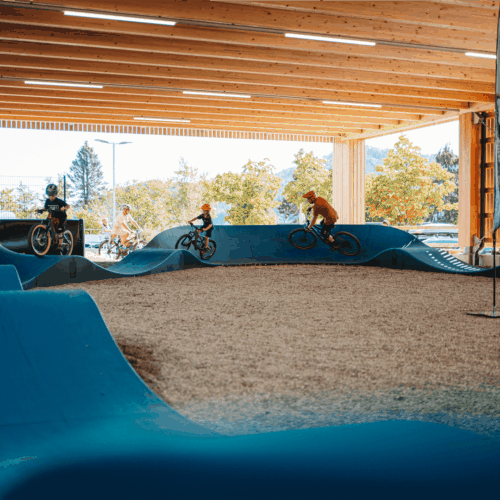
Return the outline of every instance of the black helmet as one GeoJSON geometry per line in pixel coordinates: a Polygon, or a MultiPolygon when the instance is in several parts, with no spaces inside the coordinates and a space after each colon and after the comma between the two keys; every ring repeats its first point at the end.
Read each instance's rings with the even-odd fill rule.
{"type": "Polygon", "coordinates": [[[57,185],[53,184],[49,184],[46,189],[46,194],[49,196],[58,194],[58,189],[57,185]]]}

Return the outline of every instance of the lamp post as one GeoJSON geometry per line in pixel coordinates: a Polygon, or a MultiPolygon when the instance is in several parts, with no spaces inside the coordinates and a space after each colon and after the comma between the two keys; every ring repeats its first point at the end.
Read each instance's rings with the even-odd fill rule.
{"type": "Polygon", "coordinates": [[[130,143],[132,142],[119,142],[121,143],[110,142],[103,140],[99,139],[95,139],[96,141],[108,144],[112,144],[113,146],[113,224],[115,223],[116,217],[115,196],[115,145],[131,144],[130,143]]]}

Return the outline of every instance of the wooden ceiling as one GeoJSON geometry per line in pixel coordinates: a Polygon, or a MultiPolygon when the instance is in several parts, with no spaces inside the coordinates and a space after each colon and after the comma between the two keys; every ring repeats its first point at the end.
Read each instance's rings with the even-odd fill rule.
{"type": "Polygon", "coordinates": [[[174,126],[214,130],[309,134],[348,139],[373,137],[457,119],[460,113],[494,108],[495,59],[467,56],[466,51],[495,56],[497,23],[500,1],[479,0],[405,1],[349,1],[125,0],[88,0],[0,1],[0,120],[20,120],[90,124],[174,126]],[[106,14],[176,22],[175,26],[65,15],[63,11],[106,14]],[[373,46],[285,37],[288,33],[375,42],[373,46]],[[103,88],[78,88],[28,84],[24,81],[93,84],[103,88]],[[251,98],[189,95],[183,91],[243,94],[251,98]],[[179,125],[158,119],[184,119],[191,123],[179,125]],[[358,104],[374,104],[382,107],[363,107],[358,104]],[[347,104],[323,104],[325,100],[347,104]]]}

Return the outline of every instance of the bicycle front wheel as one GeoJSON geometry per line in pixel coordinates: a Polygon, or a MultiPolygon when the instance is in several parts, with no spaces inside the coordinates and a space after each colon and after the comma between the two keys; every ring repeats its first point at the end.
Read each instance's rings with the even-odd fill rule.
{"type": "Polygon", "coordinates": [[[29,243],[35,255],[40,256],[44,256],[49,251],[51,243],[52,238],[50,233],[44,224],[38,224],[33,226],[30,230],[28,238],[29,243]]]}
{"type": "Polygon", "coordinates": [[[192,242],[191,238],[188,234],[184,234],[186,235],[181,236],[176,243],[175,248],[176,249],[181,249],[188,250],[192,242]]]}
{"type": "Polygon", "coordinates": [[[59,251],[60,255],[64,255],[68,256],[72,254],[74,243],[73,236],[70,230],[65,230],[62,235],[62,238],[61,247],[59,251]]]}
{"type": "Polygon", "coordinates": [[[139,250],[143,248],[147,245],[147,242],[144,240],[139,240],[138,242],[134,244],[133,250],[139,250]]]}
{"type": "Polygon", "coordinates": [[[317,238],[316,234],[311,231],[307,231],[303,228],[299,228],[294,230],[289,234],[288,239],[291,245],[296,248],[301,249],[309,249],[314,247],[317,242],[317,238]]]}
{"type": "Polygon", "coordinates": [[[98,251],[99,256],[104,257],[106,257],[110,251],[110,241],[108,240],[104,240],[100,245],[98,251]]]}
{"type": "Polygon", "coordinates": [[[347,256],[354,256],[358,254],[361,250],[361,246],[359,240],[353,235],[349,233],[345,232],[339,232],[331,236],[333,236],[339,252],[347,256]]]}

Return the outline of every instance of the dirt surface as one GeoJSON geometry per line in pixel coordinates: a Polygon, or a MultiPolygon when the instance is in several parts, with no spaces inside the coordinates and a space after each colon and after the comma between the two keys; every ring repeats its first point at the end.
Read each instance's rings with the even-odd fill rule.
{"type": "Polygon", "coordinates": [[[95,299],[111,333],[129,361],[146,383],[166,402],[185,414],[205,423],[223,416],[226,420],[247,418],[245,404],[249,404],[247,413],[263,415],[279,412],[310,412],[325,416],[336,412],[371,411],[442,412],[500,417],[500,320],[468,316],[467,312],[491,309],[492,289],[490,278],[356,266],[285,265],[203,268],[143,277],[107,280],[55,287],[50,289],[85,289],[95,299]]]}

